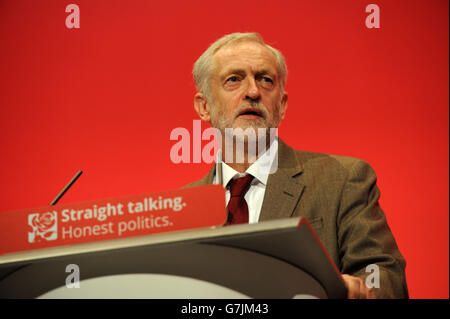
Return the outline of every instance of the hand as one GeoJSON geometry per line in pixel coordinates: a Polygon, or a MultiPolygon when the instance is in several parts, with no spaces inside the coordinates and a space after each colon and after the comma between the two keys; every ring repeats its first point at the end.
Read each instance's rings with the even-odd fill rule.
{"type": "Polygon", "coordinates": [[[361,278],[345,274],[342,275],[342,276],[346,285],[348,289],[348,293],[347,298],[350,299],[376,299],[376,297],[372,289],[373,288],[368,288],[365,283],[361,278]]]}

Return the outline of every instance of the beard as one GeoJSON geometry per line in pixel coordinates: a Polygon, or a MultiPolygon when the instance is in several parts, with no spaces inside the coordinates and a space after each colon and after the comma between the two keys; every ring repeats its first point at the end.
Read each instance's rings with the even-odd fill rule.
{"type": "Polygon", "coordinates": [[[210,106],[211,125],[215,128],[217,128],[225,137],[226,131],[235,130],[240,128],[244,130],[252,129],[257,137],[263,132],[257,129],[265,129],[269,135],[270,128],[276,128],[279,126],[281,119],[281,115],[280,111],[281,107],[281,98],[273,112],[271,117],[266,106],[262,103],[256,102],[244,103],[237,108],[230,117],[226,115],[223,108],[217,107],[211,100],[210,106]],[[240,113],[248,107],[256,108],[260,113],[260,118],[253,120],[243,120],[239,119],[240,113]],[[238,121],[246,124],[242,125],[239,125],[238,121]]]}
{"type": "Polygon", "coordinates": [[[277,128],[281,120],[281,98],[271,115],[263,103],[256,102],[244,103],[237,108],[230,117],[224,112],[224,108],[218,107],[212,103],[210,108],[211,124],[217,130],[216,134],[221,133],[220,140],[223,148],[227,150],[226,153],[235,154],[236,158],[235,161],[240,162],[237,158],[243,158],[246,153],[250,162],[257,159],[257,154],[261,154],[269,147],[273,140],[277,135],[277,128]],[[249,107],[252,107],[253,110],[257,110],[260,114],[260,118],[252,120],[239,119],[239,114],[249,107]]]}

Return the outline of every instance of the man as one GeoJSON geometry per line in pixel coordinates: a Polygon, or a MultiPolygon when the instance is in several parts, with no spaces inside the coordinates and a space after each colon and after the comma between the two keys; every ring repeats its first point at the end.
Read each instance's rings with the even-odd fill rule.
{"type": "Polygon", "coordinates": [[[248,222],[252,223],[267,220],[297,216],[305,216],[318,235],[329,254],[343,275],[349,298],[408,298],[404,269],[406,263],[399,251],[386,221],[385,216],[378,203],[379,191],[376,185],[376,175],[370,166],[363,161],[354,158],[298,151],[293,150],[281,140],[272,136],[269,129],[278,127],[286,114],[288,95],[284,90],[287,72],[283,56],[279,51],[265,44],[260,36],[254,33],[235,33],[223,37],[211,45],[195,63],[193,72],[197,91],[194,100],[194,107],[200,118],[209,123],[219,131],[222,138],[222,151],[215,166],[203,179],[187,186],[197,186],[212,183],[221,183],[226,189],[226,197],[230,223],[248,222]],[[366,267],[374,263],[380,270],[380,287],[370,289],[365,285],[366,267]],[[238,140],[245,145],[241,150],[236,147],[238,140]],[[236,140],[236,144],[225,142],[228,138],[236,140]],[[254,135],[242,133],[253,130],[254,135]],[[264,152],[254,152],[255,144],[257,149],[264,152]],[[271,171],[267,170],[267,162],[271,171]]]}

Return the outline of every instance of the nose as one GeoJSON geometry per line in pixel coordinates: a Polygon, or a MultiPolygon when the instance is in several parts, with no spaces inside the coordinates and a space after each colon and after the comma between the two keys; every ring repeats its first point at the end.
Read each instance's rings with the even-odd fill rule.
{"type": "Polygon", "coordinates": [[[254,102],[259,102],[261,96],[260,95],[260,91],[254,78],[249,78],[249,80],[246,94],[245,99],[254,102]]]}

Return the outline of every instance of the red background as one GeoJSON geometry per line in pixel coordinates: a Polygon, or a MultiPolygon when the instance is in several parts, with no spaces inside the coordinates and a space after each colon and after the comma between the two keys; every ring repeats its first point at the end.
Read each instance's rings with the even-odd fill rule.
{"type": "Polygon", "coordinates": [[[381,203],[400,248],[407,261],[407,277],[411,298],[449,298],[449,292],[449,119],[449,24],[448,1],[354,1],[297,1],[232,0],[224,2],[205,0],[181,1],[70,0],[38,1],[2,0],[0,6],[0,172],[2,187],[0,195],[0,211],[46,206],[80,168],[85,173],[63,199],[65,203],[173,189],[204,176],[209,167],[205,164],[173,164],[168,156],[174,142],[169,139],[171,130],[177,127],[192,129],[192,120],[197,118],[193,108],[194,87],[191,72],[194,61],[214,40],[225,34],[238,31],[258,31],[267,42],[280,49],[286,57],[289,71],[287,90],[290,94],[287,116],[278,133],[290,145],[298,149],[352,156],[370,162],[377,173],[382,194],[381,203]],[[381,29],[365,28],[365,7],[372,2],[381,8],[381,29]],[[67,29],[65,6],[71,3],[79,4],[81,13],[81,29],[67,29]]]}

